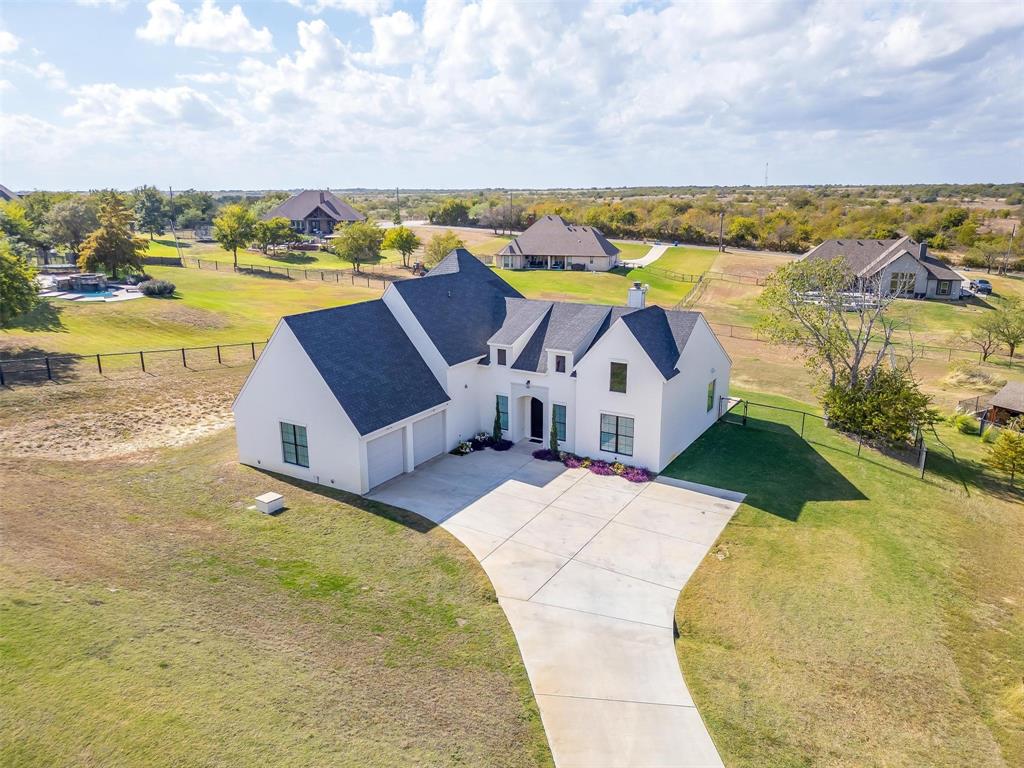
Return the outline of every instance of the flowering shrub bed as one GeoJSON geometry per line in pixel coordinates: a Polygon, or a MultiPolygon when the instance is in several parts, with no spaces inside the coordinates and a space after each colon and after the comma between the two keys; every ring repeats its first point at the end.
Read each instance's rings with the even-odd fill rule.
{"type": "Polygon", "coordinates": [[[603,476],[618,475],[630,482],[642,483],[651,481],[655,475],[645,468],[626,465],[620,462],[611,463],[580,456],[566,452],[554,452],[549,449],[537,449],[532,454],[535,459],[546,461],[561,461],[565,467],[572,469],[579,468],[587,469],[595,474],[603,476]]]}
{"type": "Polygon", "coordinates": [[[486,433],[478,433],[469,440],[462,442],[449,452],[453,455],[466,455],[472,452],[479,451],[489,448],[499,451],[507,451],[514,445],[511,441],[503,439],[495,442],[491,436],[486,433]]]}
{"type": "Polygon", "coordinates": [[[562,454],[558,452],[545,448],[545,449],[534,450],[532,454],[535,459],[546,461],[562,461],[562,454]]]}

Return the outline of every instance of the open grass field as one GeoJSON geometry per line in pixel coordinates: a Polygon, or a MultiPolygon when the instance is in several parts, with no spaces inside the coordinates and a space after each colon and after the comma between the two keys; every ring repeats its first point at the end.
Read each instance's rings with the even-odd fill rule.
{"type": "Polygon", "coordinates": [[[445,532],[393,508],[271,476],[236,464],[232,430],[221,427],[190,435],[181,402],[198,402],[210,413],[226,409],[243,373],[183,374],[161,380],[31,388],[0,393],[0,472],[4,478],[3,557],[0,566],[0,764],[7,766],[315,766],[551,766],[551,759],[518,649],[488,581],[470,553],[445,532]],[[269,490],[284,492],[288,509],[273,518],[248,509],[254,495],[269,490]],[[158,424],[160,413],[179,430],[141,446],[133,433],[158,424]]]}
{"type": "MultiPolygon", "coordinates": [[[[665,472],[672,476],[747,492],[748,498],[683,593],[677,607],[679,655],[687,683],[727,766],[906,766],[1002,768],[1024,764],[1024,497],[981,480],[971,460],[980,456],[979,440],[940,429],[941,438],[960,458],[959,470],[933,439],[932,469],[922,482],[912,469],[871,451],[856,459],[856,445],[816,426],[809,444],[788,428],[762,423],[776,431],[725,424],[715,426],[665,472]]],[[[806,405],[772,395],[749,393],[754,400],[808,409],[806,405]]],[[[765,412],[751,411],[756,420],[766,420],[765,412]]]]}
{"type": "Polygon", "coordinates": [[[147,266],[147,273],[174,282],[178,290],[173,298],[141,298],[124,302],[76,302],[57,299],[46,300],[40,307],[17,321],[13,327],[0,331],[0,354],[9,355],[35,350],[52,353],[70,352],[83,354],[246,341],[266,339],[282,315],[376,298],[382,294],[378,283],[372,288],[328,284],[311,281],[277,279],[182,268],[147,266]]]}
{"type": "MultiPolygon", "coordinates": [[[[351,269],[351,264],[342,260],[330,251],[289,251],[281,250],[264,254],[256,250],[239,250],[238,261],[240,265],[251,265],[267,267],[285,267],[333,270],[351,269]]],[[[180,240],[181,255],[188,258],[228,264],[233,264],[233,254],[216,244],[180,240]]],[[[177,257],[178,253],[173,240],[170,235],[150,242],[148,254],[152,256],[177,257]]],[[[383,250],[379,261],[369,262],[369,266],[401,266],[401,256],[397,251],[383,250]]]]}

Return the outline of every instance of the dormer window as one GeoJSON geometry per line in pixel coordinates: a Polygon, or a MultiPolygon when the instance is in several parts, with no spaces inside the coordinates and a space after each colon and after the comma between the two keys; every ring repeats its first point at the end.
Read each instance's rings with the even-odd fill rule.
{"type": "Polygon", "coordinates": [[[566,355],[555,355],[555,368],[556,372],[561,373],[565,373],[566,369],[566,355]]]}
{"type": "Polygon", "coordinates": [[[496,359],[497,365],[503,366],[507,366],[507,350],[503,348],[498,348],[496,353],[498,358],[496,359]]]}
{"type": "Polygon", "coordinates": [[[620,362],[611,362],[610,367],[610,392],[626,393],[627,385],[627,364],[620,362]]]}

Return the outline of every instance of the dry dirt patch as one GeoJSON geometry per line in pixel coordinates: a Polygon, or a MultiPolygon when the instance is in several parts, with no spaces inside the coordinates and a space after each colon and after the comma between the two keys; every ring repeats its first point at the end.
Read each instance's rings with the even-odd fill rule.
{"type": "Polygon", "coordinates": [[[232,422],[230,407],[249,369],[222,369],[205,372],[184,372],[174,375],[126,380],[29,387],[0,392],[0,443],[3,454],[13,457],[86,460],[125,457],[155,449],[185,445],[230,426],[232,422]]]}

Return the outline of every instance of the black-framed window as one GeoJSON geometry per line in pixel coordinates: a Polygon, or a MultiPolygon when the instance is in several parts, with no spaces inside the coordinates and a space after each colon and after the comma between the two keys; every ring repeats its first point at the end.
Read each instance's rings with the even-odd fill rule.
{"type": "Polygon", "coordinates": [[[939,281],[936,293],[941,296],[950,295],[951,291],[951,281],[939,281]]]}
{"type": "Polygon", "coordinates": [[[498,348],[496,353],[497,355],[497,364],[501,366],[507,366],[507,350],[503,348],[498,348]]]}
{"type": "Polygon", "coordinates": [[[309,460],[306,427],[280,422],[280,427],[284,462],[303,467],[309,467],[309,460]]]}
{"type": "Polygon", "coordinates": [[[508,397],[504,395],[497,395],[497,406],[500,417],[500,425],[502,430],[508,430],[509,426],[508,397]]]}
{"type": "Polygon", "coordinates": [[[610,391],[614,392],[625,393],[627,388],[627,364],[620,362],[611,362],[610,367],[610,391]]]}
{"type": "Polygon", "coordinates": [[[566,440],[566,405],[553,404],[553,420],[556,428],[558,441],[563,442],[566,440]]]}
{"type": "Polygon", "coordinates": [[[716,391],[716,386],[717,380],[715,378],[709,382],[707,390],[707,403],[706,408],[707,412],[711,412],[714,406],[716,391]]]}
{"type": "Polygon", "coordinates": [[[555,366],[556,372],[560,373],[564,373],[566,370],[566,355],[555,355],[555,366]]]}
{"type": "Polygon", "coordinates": [[[600,446],[602,451],[622,455],[629,456],[633,455],[634,433],[634,418],[602,414],[600,418],[600,446]]]}

